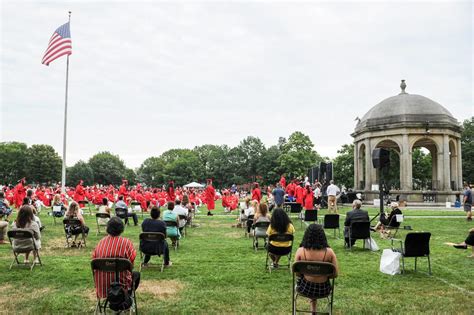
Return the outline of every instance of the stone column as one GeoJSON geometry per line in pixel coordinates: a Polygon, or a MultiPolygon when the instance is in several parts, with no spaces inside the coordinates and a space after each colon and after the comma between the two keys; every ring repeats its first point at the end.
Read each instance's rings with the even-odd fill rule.
{"type": "Polygon", "coordinates": [[[373,168],[371,158],[371,151],[372,151],[370,143],[370,139],[366,139],[364,142],[365,146],[365,166],[366,164],[365,171],[365,190],[369,191],[370,189],[371,191],[372,180],[372,176],[373,168]]]}
{"type": "Polygon", "coordinates": [[[370,145],[368,153],[369,159],[368,157],[368,162],[367,164],[371,171],[370,174],[370,190],[372,185],[373,184],[378,184],[378,170],[373,167],[372,158],[372,152],[375,148],[376,144],[376,141],[373,139],[370,140],[370,145]]]}
{"type": "Polygon", "coordinates": [[[360,182],[359,175],[359,145],[356,141],[354,144],[354,188],[355,190],[359,188],[358,186],[359,180],[360,182]]]}
{"type": "Polygon", "coordinates": [[[457,181],[459,190],[462,190],[463,186],[462,167],[462,160],[461,141],[459,138],[457,141],[457,152],[458,150],[457,159],[458,176],[457,181]]]}
{"type": "Polygon", "coordinates": [[[402,146],[400,149],[400,185],[401,190],[412,190],[412,157],[407,133],[402,136],[402,146]]]}
{"type": "MultiPolygon", "coordinates": [[[[449,146],[450,150],[450,188],[451,186],[451,181],[453,181],[455,186],[454,190],[457,190],[458,182],[458,167],[457,162],[458,164],[457,151],[457,144],[455,144],[453,148],[453,151],[451,151],[451,145],[449,146]]],[[[451,138],[450,143],[452,140],[451,138]]]]}
{"type": "Polygon", "coordinates": [[[443,137],[443,147],[442,164],[444,169],[443,176],[444,178],[442,186],[443,186],[443,190],[447,191],[451,190],[450,183],[450,166],[449,145],[449,139],[448,135],[445,134],[443,137]]]}

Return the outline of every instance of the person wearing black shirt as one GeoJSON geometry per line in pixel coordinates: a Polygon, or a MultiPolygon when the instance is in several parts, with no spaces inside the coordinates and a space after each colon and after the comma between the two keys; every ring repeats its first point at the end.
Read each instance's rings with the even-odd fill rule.
{"type": "MultiPolygon", "coordinates": [[[[149,261],[152,255],[164,255],[164,259],[165,267],[168,267],[172,265],[172,263],[169,259],[169,247],[165,239],[162,243],[158,243],[150,241],[140,241],[140,247],[141,251],[145,254],[144,261],[145,266],[149,261]]],[[[160,211],[158,207],[155,206],[151,208],[150,214],[151,218],[145,219],[142,223],[142,232],[158,232],[163,233],[166,237],[166,225],[164,221],[159,220],[160,215],[160,211]]]]}

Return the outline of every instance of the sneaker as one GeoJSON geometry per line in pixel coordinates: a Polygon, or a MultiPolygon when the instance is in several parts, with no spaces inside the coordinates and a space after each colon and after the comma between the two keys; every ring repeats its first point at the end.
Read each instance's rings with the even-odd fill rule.
{"type": "Polygon", "coordinates": [[[170,260],[169,263],[164,265],[165,268],[168,268],[172,266],[172,262],[170,260]]]}

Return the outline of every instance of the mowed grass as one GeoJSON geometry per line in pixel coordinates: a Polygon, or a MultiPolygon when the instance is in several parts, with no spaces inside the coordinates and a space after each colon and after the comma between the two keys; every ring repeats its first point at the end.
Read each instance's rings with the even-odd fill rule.
{"type": "MultiPolygon", "coordinates": [[[[251,239],[244,237],[244,230],[231,226],[236,224],[236,214],[224,214],[219,204],[215,217],[207,217],[204,207],[195,221],[200,227],[188,228],[188,236],[181,240],[179,251],[171,251],[172,267],[161,272],[156,268],[150,267],[142,271],[140,287],[137,292],[139,312],[145,314],[291,314],[291,299],[292,277],[288,270],[278,270],[270,274],[264,269],[265,251],[253,251],[251,239]]],[[[468,252],[454,249],[442,243],[449,241],[462,241],[473,225],[460,218],[429,218],[417,217],[406,219],[405,223],[417,231],[428,231],[432,233],[431,245],[433,276],[427,275],[427,259],[419,259],[419,272],[413,272],[414,259],[406,259],[407,274],[391,276],[379,273],[380,253],[363,250],[360,240],[351,252],[343,248],[342,229],[340,239],[334,238],[332,230],[327,232],[329,244],[335,250],[340,266],[340,274],[336,281],[334,308],[335,314],[417,314],[421,313],[442,314],[474,314],[474,259],[467,258],[468,252]]],[[[91,252],[103,235],[96,236],[95,217],[85,215],[86,221],[91,230],[86,249],[64,249],[64,231],[61,224],[53,225],[53,220],[44,210],[40,216],[46,228],[42,235],[42,258],[44,266],[35,268],[32,272],[24,268],[7,269],[13,257],[9,244],[0,246],[0,266],[1,274],[0,297],[0,313],[13,314],[84,314],[93,312],[95,304],[94,286],[90,266],[91,252]]],[[[405,210],[406,215],[422,216],[428,214],[463,215],[462,211],[446,212],[415,210],[405,210]]],[[[127,226],[124,235],[132,240],[137,250],[140,227],[127,226]]],[[[294,252],[302,238],[304,230],[297,219],[292,218],[296,229],[294,252]]],[[[390,248],[390,241],[381,240],[375,232],[373,236],[381,249],[390,248]]],[[[350,208],[344,207],[340,212],[344,214],[350,208]]],[[[370,213],[374,215],[378,211],[371,207],[370,213]]],[[[401,231],[399,236],[404,237],[407,231],[401,231]]],[[[138,257],[134,265],[138,267],[138,257]]]]}

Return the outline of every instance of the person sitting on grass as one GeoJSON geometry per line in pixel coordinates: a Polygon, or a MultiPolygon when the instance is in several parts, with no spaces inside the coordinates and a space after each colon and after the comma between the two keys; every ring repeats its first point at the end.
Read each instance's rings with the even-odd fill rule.
{"type": "MultiPolygon", "coordinates": [[[[294,234],[295,230],[292,224],[290,219],[287,214],[284,210],[280,208],[276,208],[273,212],[270,223],[270,225],[267,230],[267,235],[269,236],[275,234],[294,234]]],[[[282,255],[288,255],[287,248],[292,245],[291,241],[285,242],[270,241],[268,245],[269,256],[272,260],[274,268],[278,268],[278,264],[282,255]]]]}
{"type": "MultiPolygon", "coordinates": [[[[124,225],[121,219],[117,217],[112,217],[107,224],[107,228],[106,230],[108,235],[101,239],[92,253],[92,259],[103,258],[124,258],[129,260],[133,264],[136,257],[136,251],[133,246],[133,243],[128,239],[120,236],[124,230],[124,225]]],[[[100,271],[96,271],[94,274],[94,281],[96,289],[96,293],[99,298],[106,298],[108,289],[110,288],[111,282],[115,281],[110,272],[100,271]]],[[[120,281],[125,288],[131,292],[132,288],[132,283],[135,288],[138,288],[140,279],[140,272],[134,272],[124,271],[120,273],[120,281]]]]}
{"type": "MultiPolygon", "coordinates": [[[[305,231],[301,244],[295,255],[295,261],[311,261],[332,263],[335,267],[337,277],[338,271],[338,264],[336,256],[333,250],[329,247],[323,227],[318,224],[310,224],[305,231]]],[[[296,288],[298,293],[310,299],[311,307],[311,311],[314,315],[317,311],[317,299],[329,296],[331,292],[331,286],[328,277],[324,276],[317,276],[299,275],[296,288]]]]}
{"type": "MultiPolygon", "coordinates": [[[[37,250],[41,249],[41,234],[39,226],[36,221],[35,223],[32,207],[29,205],[22,205],[19,211],[15,220],[12,225],[12,230],[22,229],[26,229],[33,232],[34,240],[37,250]]],[[[16,251],[32,249],[33,245],[31,239],[13,239],[13,249],[16,251]]],[[[30,252],[25,253],[25,264],[29,264],[29,258],[30,252]]],[[[33,252],[35,263],[39,263],[39,259],[37,258],[35,253],[33,252]]]]}
{"type": "MultiPolygon", "coordinates": [[[[141,251],[145,254],[144,261],[144,266],[148,266],[147,265],[152,255],[164,255],[164,263],[165,267],[170,267],[172,263],[169,258],[169,251],[168,244],[165,239],[162,243],[142,240],[144,241],[140,241],[140,247],[141,251]]],[[[142,232],[156,232],[163,233],[166,238],[167,228],[165,223],[159,219],[160,215],[160,211],[158,207],[153,206],[150,211],[150,218],[146,218],[142,223],[142,232]]]]}
{"type": "MultiPolygon", "coordinates": [[[[85,226],[85,221],[81,213],[80,208],[78,203],[74,201],[72,201],[69,205],[69,207],[65,214],[64,218],[67,219],[77,219],[81,222],[81,226],[79,229],[75,229],[73,226],[67,225],[65,226],[65,230],[68,235],[73,236],[83,233],[87,235],[89,231],[89,227],[85,226]]],[[[76,245],[73,241],[73,246],[77,246],[76,245]]],[[[78,246],[80,245],[82,244],[78,244],[78,246]]]]}
{"type": "MultiPolygon", "coordinates": [[[[175,222],[179,224],[179,219],[176,213],[173,212],[174,208],[174,202],[170,201],[167,204],[167,208],[168,209],[163,212],[163,221],[168,222],[175,222]]],[[[177,226],[167,226],[166,234],[172,241],[172,245],[175,246],[176,242],[181,236],[179,230],[177,226]]]]}
{"type": "MultiPolygon", "coordinates": [[[[98,212],[99,213],[106,213],[110,215],[112,210],[112,209],[108,207],[108,199],[104,197],[102,200],[102,205],[99,207],[98,212]]],[[[98,218],[98,224],[101,225],[107,225],[107,224],[110,219],[111,218],[98,218]]]]}
{"type": "Polygon", "coordinates": [[[467,257],[472,258],[474,258],[474,228],[471,228],[467,237],[464,242],[460,243],[452,243],[450,242],[444,243],[458,249],[467,249],[468,246],[471,246],[472,250],[472,254],[469,256],[467,257]]]}
{"type": "Polygon", "coordinates": [[[382,238],[385,238],[387,235],[385,228],[386,227],[398,228],[400,226],[400,222],[397,221],[396,216],[397,215],[401,215],[402,213],[403,212],[399,209],[399,205],[398,202],[391,202],[390,207],[391,207],[391,211],[388,217],[386,215],[384,211],[380,216],[380,221],[375,225],[374,230],[378,230],[380,227],[380,233],[382,238]]]}

